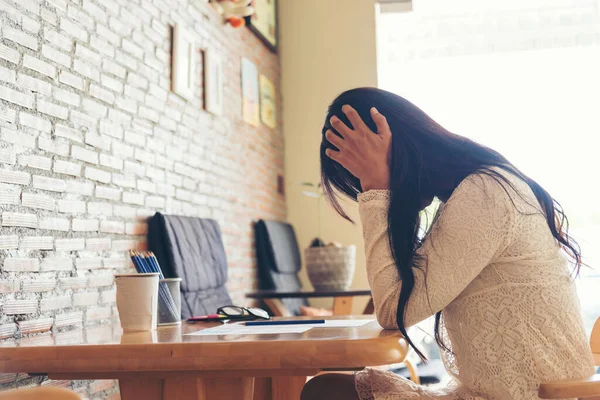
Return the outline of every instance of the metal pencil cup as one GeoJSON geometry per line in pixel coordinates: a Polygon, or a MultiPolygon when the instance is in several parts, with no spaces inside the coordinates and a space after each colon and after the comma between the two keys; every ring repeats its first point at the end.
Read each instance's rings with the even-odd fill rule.
{"type": "Polygon", "coordinates": [[[162,296],[159,296],[158,303],[158,326],[173,325],[181,325],[181,303],[180,286],[182,279],[180,278],[167,278],[159,280],[159,292],[166,294],[162,296]]]}

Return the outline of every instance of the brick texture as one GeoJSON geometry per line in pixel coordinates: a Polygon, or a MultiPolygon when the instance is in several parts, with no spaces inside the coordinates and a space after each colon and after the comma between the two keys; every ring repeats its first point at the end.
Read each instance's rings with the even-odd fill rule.
{"type": "MultiPolygon", "coordinates": [[[[279,57],[270,51],[246,28],[236,30],[223,24],[221,19],[206,2],[193,0],[80,1],[56,0],[0,0],[0,229],[0,340],[23,334],[25,340],[43,343],[47,336],[36,334],[52,330],[63,340],[82,334],[75,327],[99,328],[116,316],[114,274],[132,271],[126,250],[146,248],[147,218],[155,212],[213,218],[220,222],[229,262],[229,288],[235,304],[247,304],[243,294],[257,287],[252,225],[258,218],[285,219],[285,199],[277,193],[277,175],[283,174],[283,139],[280,128],[253,127],[243,122],[240,71],[242,57],[248,58],[279,87],[279,57]],[[170,25],[181,22],[191,33],[199,51],[194,53],[195,76],[202,77],[202,49],[210,48],[220,54],[224,62],[224,115],[217,117],[203,111],[203,79],[197,79],[193,100],[187,101],[170,91],[170,25]]],[[[44,384],[70,385],[85,398],[118,398],[118,387],[111,381],[90,382],[50,381],[44,384]]],[[[41,379],[0,373],[0,389],[39,384],[41,379]]]]}

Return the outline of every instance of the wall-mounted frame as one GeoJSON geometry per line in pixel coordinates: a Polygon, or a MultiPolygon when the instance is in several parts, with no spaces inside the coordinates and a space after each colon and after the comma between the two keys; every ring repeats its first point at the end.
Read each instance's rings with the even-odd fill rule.
{"type": "Polygon", "coordinates": [[[260,95],[260,118],[263,124],[264,124],[272,129],[275,129],[277,125],[276,96],[275,85],[265,76],[261,74],[259,77],[260,95]]]}
{"type": "Polygon", "coordinates": [[[246,23],[248,27],[271,51],[276,53],[278,48],[278,31],[277,8],[277,0],[253,0],[252,5],[255,11],[254,14],[246,18],[246,23]]]}
{"type": "Polygon", "coordinates": [[[171,62],[172,71],[171,88],[173,92],[188,100],[192,100],[194,95],[195,78],[194,65],[194,56],[195,48],[193,36],[179,24],[173,25],[171,62]]]}
{"type": "Polygon", "coordinates": [[[259,110],[259,90],[258,71],[256,65],[246,58],[242,58],[241,65],[242,100],[242,112],[244,121],[253,126],[258,127],[260,123],[259,110]]]}
{"type": "Polygon", "coordinates": [[[209,112],[215,115],[222,115],[223,111],[223,88],[224,84],[223,61],[221,56],[215,49],[206,49],[204,52],[204,99],[205,109],[209,112]]]}

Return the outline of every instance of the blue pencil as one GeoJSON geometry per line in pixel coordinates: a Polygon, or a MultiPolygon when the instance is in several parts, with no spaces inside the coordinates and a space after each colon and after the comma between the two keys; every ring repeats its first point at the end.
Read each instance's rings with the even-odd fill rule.
{"type": "MultiPolygon", "coordinates": [[[[156,258],[155,257],[152,252],[145,252],[141,256],[148,266],[149,270],[152,272],[159,272],[159,279],[164,279],[164,276],[156,258]]],[[[174,317],[177,313],[175,303],[170,292],[167,286],[164,282],[160,284],[160,288],[163,295],[163,300],[171,313],[174,317]]]]}
{"type": "MultiPolygon", "coordinates": [[[[159,273],[159,278],[163,280],[163,275],[157,261],[153,262],[136,251],[130,250],[130,255],[138,273],[159,273]]],[[[171,315],[174,321],[180,319],[174,301],[165,283],[159,284],[159,295],[161,302],[167,309],[171,315]]]]}
{"type": "Polygon", "coordinates": [[[315,324],[324,324],[326,320],[285,320],[281,321],[250,321],[245,323],[246,326],[263,326],[284,325],[292,325],[315,324]]]}

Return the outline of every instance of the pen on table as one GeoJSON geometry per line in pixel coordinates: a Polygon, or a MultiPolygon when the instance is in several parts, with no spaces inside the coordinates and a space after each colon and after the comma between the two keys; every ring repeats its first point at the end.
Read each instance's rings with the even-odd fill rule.
{"type": "Polygon", "coordinates": [[[262,326],[285,325],[290,325],[313,324],[324,324],[326,320],[320,319],[322,320],[294,320],[272,321],[250,321],[245,323],[246,326],[262,326]]]}

